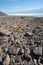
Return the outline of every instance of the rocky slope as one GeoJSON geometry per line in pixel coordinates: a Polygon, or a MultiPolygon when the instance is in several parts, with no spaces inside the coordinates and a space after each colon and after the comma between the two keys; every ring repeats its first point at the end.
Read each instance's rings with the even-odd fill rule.
{"type": "Polygon", "coordinates": [[[43,18],[39,18],[29,17],[18,17],[14,16],[16,17],[12,16],[9,16],[5,17],[0,17],[0,65],[43,65],[43,56],[42,52],[43,40],[43,18]]]}
{"type": "Polygon", "coordinates": [[[6,16],[8,14],[6,14],[1,11],[0,12],[0,16],[6,16]]]}

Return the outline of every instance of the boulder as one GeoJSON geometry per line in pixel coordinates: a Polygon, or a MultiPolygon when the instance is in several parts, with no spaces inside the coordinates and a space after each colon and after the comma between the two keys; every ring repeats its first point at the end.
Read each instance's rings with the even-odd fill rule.
{"type": "Polygon", "coordinates": [[[3,60],[3,65],[9,65],[10,61],[10,58],[8,54],[7,55],[4,61],[3,60]]]}
{"type": "Polygon", "coordinates": [[[18,54],[18,53],[20,49],[19,47],[17,48],[13,46],[12,46],[8,49],[8,53],[11,55],[15,55],[18,54]]]}

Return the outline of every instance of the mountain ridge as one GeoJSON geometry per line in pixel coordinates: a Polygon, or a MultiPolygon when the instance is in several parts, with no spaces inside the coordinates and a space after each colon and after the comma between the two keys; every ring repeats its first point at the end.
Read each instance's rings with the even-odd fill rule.
{"type": "Polygon", "coordinates": [[[26,10],[23,11],[11,12],[13,14],[18,13],[22,14],[33,13],[43,13],[43,8],[38,8],[40,9],[35,9],[24,11],[26,10]]]}
{"type": "Polygon", "coordinates": [[[7,14],[1,11],[0,12],[0,16],[7,16],[7,14]]]}

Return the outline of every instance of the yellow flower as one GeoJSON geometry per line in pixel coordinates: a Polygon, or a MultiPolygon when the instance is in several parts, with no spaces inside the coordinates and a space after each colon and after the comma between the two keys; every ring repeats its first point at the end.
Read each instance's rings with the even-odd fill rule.
{"type": "Polygon", "coordinates": [[[14,29],[18,29],[18,26],[16,25],[13,26],[14,29]]]}
{"type": "Polygon", "coordinates": [[[22,33],[24,31],[21,29],[18,30],[22,33]]]}

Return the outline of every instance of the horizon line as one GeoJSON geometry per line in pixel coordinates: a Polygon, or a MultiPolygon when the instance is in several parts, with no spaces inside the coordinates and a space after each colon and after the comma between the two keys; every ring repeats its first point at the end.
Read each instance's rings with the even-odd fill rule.
{"type": "Polygon", "coordinates": [[[18,14],[14,13],[16,14],[7,14],[10,16],[32,16],[39,17],[43,17],[43,13],[31,13],[25,14],[21,13],[23,14],[17,13],[18,14]]]}

